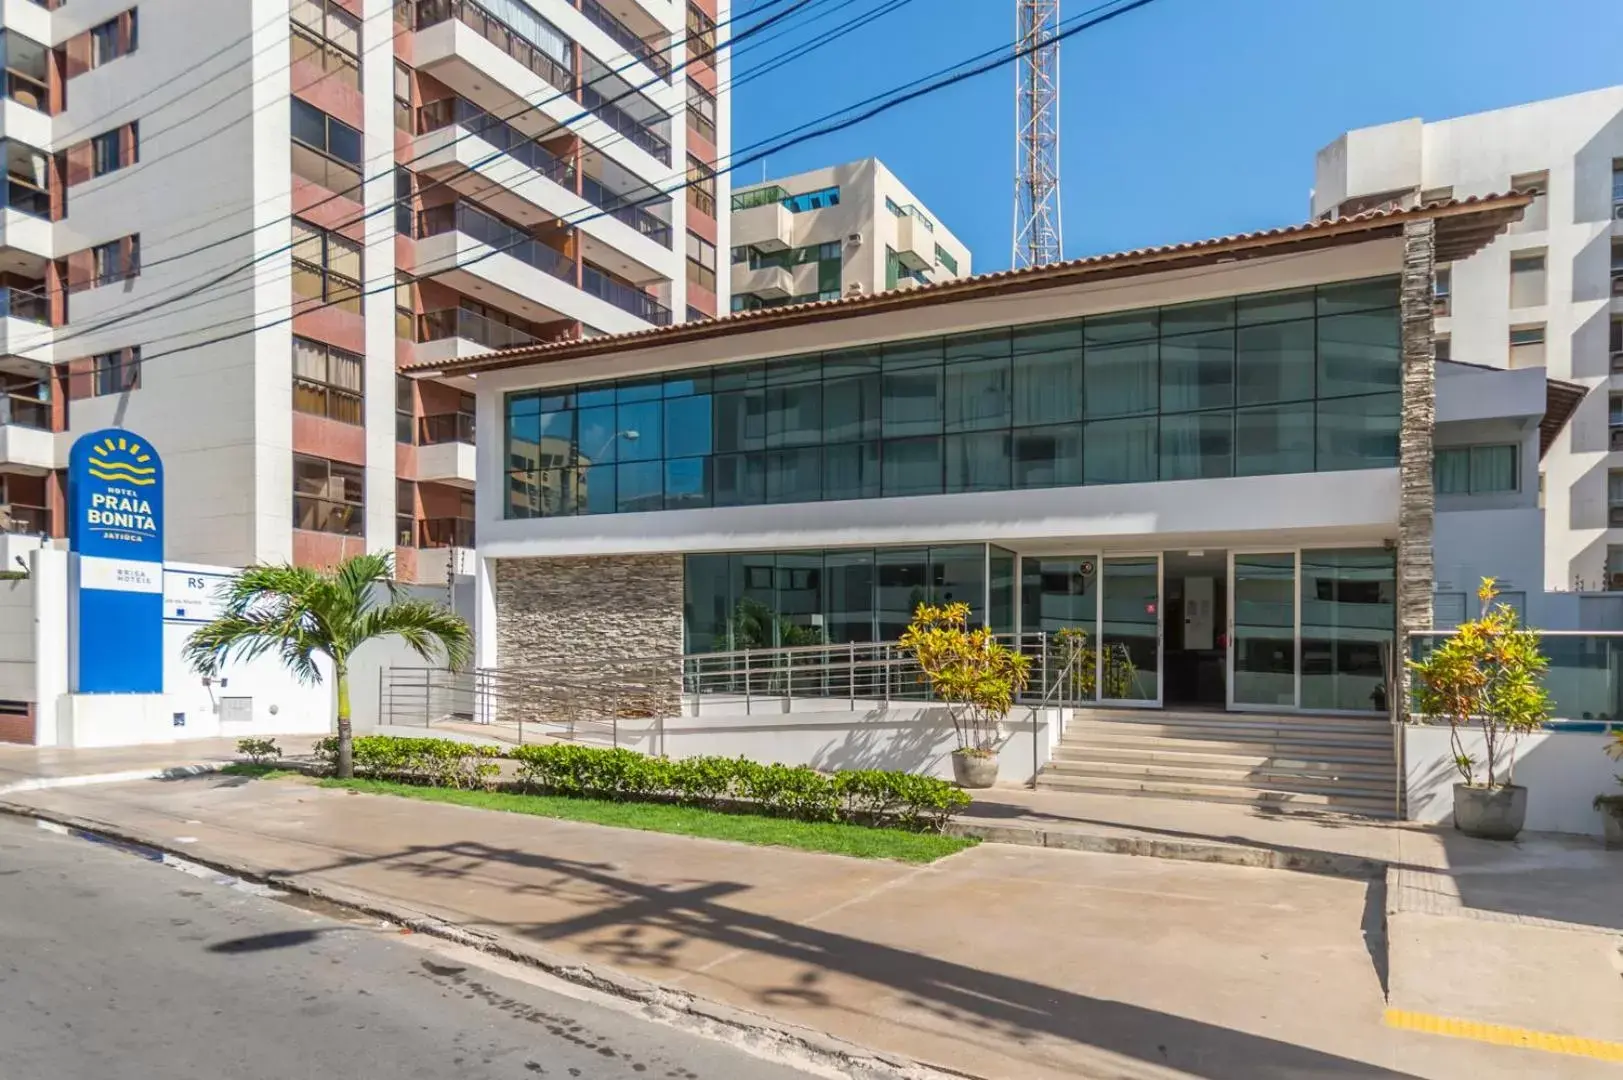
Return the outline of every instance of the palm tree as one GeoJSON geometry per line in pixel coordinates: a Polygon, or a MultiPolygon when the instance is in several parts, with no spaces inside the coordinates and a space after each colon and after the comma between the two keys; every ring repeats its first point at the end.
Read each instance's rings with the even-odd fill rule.
{"type": "Polygon", "coordinates": [[[352,776],[352,731],[348,667],[357,648],[368,640],[395,635],[431,664],[441,652],[448,667],[461,667],[468,658],[472,639],[465,621],[453,612],[429,602],[401,597],[392,578],[392,555],[381,553],[357,555],[326,571],[286,565],[246,567],[224,587],[224,613],[195,632],[184,647],[187,660],[198,674],[214,676],[231,657],[247,660],[274,653],[302,682],[319,683],[322,676],[315,657],[325,655],[332,663],[337,692],[338,776],[352,776]],[[390,602],[379,606],[375,599],[385,592],[390,602]]]}

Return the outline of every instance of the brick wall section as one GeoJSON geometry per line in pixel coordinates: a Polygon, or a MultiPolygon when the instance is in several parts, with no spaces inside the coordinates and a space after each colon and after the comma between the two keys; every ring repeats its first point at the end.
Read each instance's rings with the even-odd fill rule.
{"type": "Polygon", "coordinates": [[[35,740],[35,722],[32,705],[27,713],[21,715],[8,713],[0,714],[0,742],[11,743],[33,744],[35,740]]]}
{"type": "Polygon", "coordinates": [[[1433,550],[1435,503],[1433,469],[1433,434],[1435,422],[1435,368],[1433,338],[1434,222],[1430,219],[1407,223],[1404,228],[1404,255],[1400,299],[1402,378],[1402,408],[1400,434],[1400,494],[1397,574],[1399,703],[1405,719],[1408,711],[1409,672],[1400,662],[1407,655],[1405,634],[1433,628],[1434,555],[1433,550]]]}
{"type": "Polygon", "coordinates": [[[673,657],[682,652],[683,608],[683,560],[680,554],[497,560],[494,575],[498,668],[505,672],[520,672],[525,690],[502,693],[496,707],[500,718],[557,721],[602,719],[616,712],[623,716],[675,715],[680,706],[680,673],[676,665],[646,665],[648,658],[673,657]],[[562,665],[570,673],[557,679],[547,678],[545,668],[562,665]]]}

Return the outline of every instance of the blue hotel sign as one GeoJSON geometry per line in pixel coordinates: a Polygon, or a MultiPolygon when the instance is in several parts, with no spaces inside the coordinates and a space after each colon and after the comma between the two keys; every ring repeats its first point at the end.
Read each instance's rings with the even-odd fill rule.
{"type": "Polygon", "coordinates": [[[72,691],[80,693],[155,693],[163,691],[163,468],[158,454],[146,440],[122,429],[105,429],[79,437],[71,449],[68,474],[69,544],[74,557],[72,691]]]}

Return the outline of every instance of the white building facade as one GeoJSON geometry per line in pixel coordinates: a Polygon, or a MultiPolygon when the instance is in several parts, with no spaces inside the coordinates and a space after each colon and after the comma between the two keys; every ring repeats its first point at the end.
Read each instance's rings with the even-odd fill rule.
{"type": "Polygon", "coordinates": [[[0,234],[0,534],[5,560],[65,535],[63,466],[77,435],[114,424],[148,437],[169,468],[168,557],[217,565],[279,560],[317,566],[363,550],[395,549],[402,579],[437,583],[472,567],[475,409],[467,380],[401,379],[400,368],[535,343],[665,326],[727,310],[714,252],[728,250],[727,177],[713,174],[730,141],[726,88],[729,5],[723,0],[629,0],[612,6],[589,0],[251,0],[230,3],[7,0],[0,17],[10,78],[0,112],[9,176],[0,234]]]}
{"type": "Polygon", "coordinates": [[[743,187],[732,197],[731,285],[733,310],[749,310],[887,291],[964,278],[972,275],[971,252],[879,159],[870,158],[743,187]]]}
{"type": "MultiPolygon", "coordinates": [[[[1439,267],[1436,324],[1438,358],[1504,369],[1537,368],[1584,391],[1571,420],[1548,447],[1540,474],[1546,523],[1543,582],[1516,582],[1517,590],[1597,591],[1623,588],[1623,234],[1623,87],[1611,88],[1441,121],[1407,120],[1348,132],[1318,153],[1312,209],[1315,217],[1332,217],[1371,208],[1516,189],[1538,194],[1525,218],[1468,259],[1439,267]]],[[[1466,473],[1449,473],[1449,483],[1472,483],[1466,473]]],[[[1526,492],[1501,491],[1501,498],[1525,497],[1526,492]]]]}

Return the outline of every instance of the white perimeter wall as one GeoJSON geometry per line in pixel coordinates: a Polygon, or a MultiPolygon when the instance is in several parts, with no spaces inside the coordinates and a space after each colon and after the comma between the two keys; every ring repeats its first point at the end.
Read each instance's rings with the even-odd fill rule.
{"type": "MultiPolygon", "coordinates": [[[[1596,794],[1623,794],[1615,775],[1623,771],[1623,765],[1610,759],[1604,751],[1605,736],[1593,733],[1542,732],[1520,740],[1515,749],[1513,781],[1528,788],[1527,830],[1598,835],[1602,832],[1602,815],[1591,806],[1596,794]]],[[[1405,763],[1408,816],[1426,824],[1452,821],[1452,786],[1461,779],[1453,764],[1449,730],[1446,726],[1405,726],[1405,763]]],[[[1487,757],[1480,733],[1466,733],[1464,740],[1466,752],[1481,761],[1487,757]]]]}
{"type": "Polygon", "coordinates": [[[34,697],[34,584],[32,580],[0,580],[0,700],[32,701],[34,697]]]}
{"type": "MultiPolygon", "coordinates": [[[[781,699],[755,699],[747,713],[742,698],[705,695],[697,714],[659,719],[620,720],[618,727],[618,746],[677,759],[701,755],[742,756],[758,762],[810,766],[821,770],[888,769],[952,779],[951,754],[957,739],[947,710],[939,705],[836,699],[795,699],[789,712],[781,699]]],[[[1066,710],[1017,706],[1001,726],[999,781],[1010,783],[1028,783],[1033,775],[1033,717],[1036,713],[1037,767],[1048,762],[1056,720],[1062,735],[1066,710]]],[[[574,735],[583,744],[609,746],[615,738],[606,724],[581,725],[574,735]]],[[[563,733],[558,725],[536,725],[536,732],[563,733]]]]}

